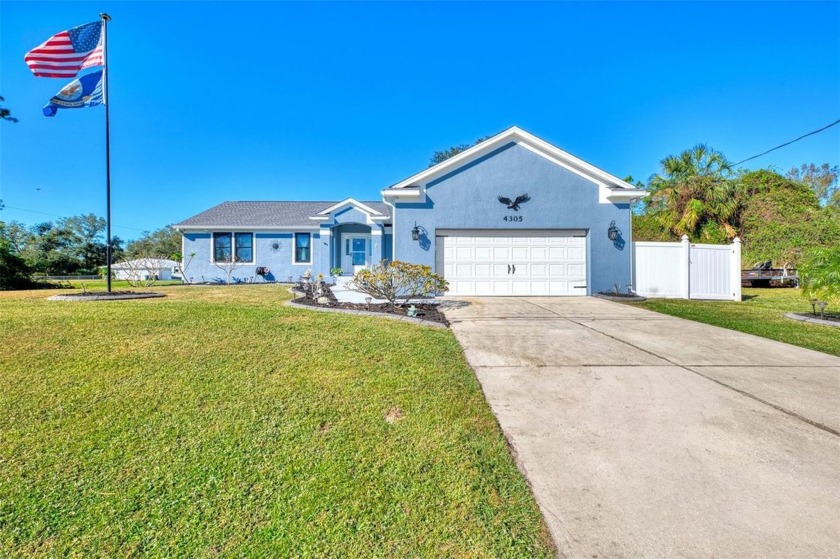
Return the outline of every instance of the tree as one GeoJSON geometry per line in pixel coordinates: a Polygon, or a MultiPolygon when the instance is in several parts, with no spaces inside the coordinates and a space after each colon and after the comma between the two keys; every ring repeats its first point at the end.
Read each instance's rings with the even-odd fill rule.
{"type": "MultiPolygon", "coordinates": [[[[107,260],[107,248],[104,236],[106,225],[106,220],[91,213],[67,218],[58,219],[58,227],[70,236],[69,253],[78,261],[81,271],[89,273],[95,273],[99,266],[106,264],[107,260]]],[[[122,241],[116,238],[118,248],[122,241]]]]}
{"type": "Polygon", "coordinates": [[[230,284],[233,272],[238,268],[245,265],[239,261],[235,259],[228,259],[230,260],[218,261],[213,261],[214,266],[218,268],[224,273],[226,278],[225,283],[230,284]]]}
{"type": "Polygon", "coordinates": [[[181,255],[181,243],[182,237],[181,233],[171,228],[171,226],[167,226],[153,231],[144,231],[140,238],[129,242],[125,251],[127,257],[132,258],[143,257],[153,255],[166,255],[166,257],[174,260],[173,255],[181,255]]]}
{"type": "Polygon", "coordinates": [[[674,156],[668,156],[660,162],[661,172],[651,177],[647,185],[651,193],[644,201],[645,212],[652,216],[666,229],[678,237],[685,234],[693,240],[703,240],[707,242],[722,242],[737,236],[737,229],[733,224],[733,218],[738,214],[738,184],[731,180],[731,166],[723,154],[704,144],[699,144],[674,156]]]}
{"type": "Polygon", "coordinates": [[[12,251],[19,255],[22,253],[32,238],[32,234],[23,223],[14,220],[8,223],[0,221],[0,241],[3,240],[8,243],[12,251]]]}
{"type": "MultiPolygon", "coordinates": [[[[11,122],[18,122],[18,119],[11,116],[11,112],[8,108],[0,107],[0,120],[5,120],[11,122]]],[[[0,102],[4,101],[4,97],[0,96],[0,102]]]]}
{"type": "Polygon", "coordinates": [[[406,302],[410,299],[435,293],[444,293],[448,288],[448,284],[444,278],[432,272],[429,266],[418,265],[400,261],[392,261],[385,263],[380,263],[368,269],[363,269],[355,274],[352,283],[356,289],[373,297],[388,300],[393,311],[397,300],[401,298],[406,302]]]}
{"type": "Polygon", "coordinates": [[[491,136],[487,136],[478,139],[472,144],[467,144],[465,143],[453,146],[441,151],[435,151],[430,159],[429,167],[436,165],[482,142],[491,136]]]}
{"type": "Polygon", "coordinates": [[[771,260],[781,265],[786,262],[796,266],[802,258],[803,253],[813,248],[834,246],[840,238],[840,219],[835,208],[821,208],[814,191],[806,184],[785,177],[769,169],[741,173],[737,180],[739,185],[739,210],[735,220],[743,243],[743,260],[748,265],[760,261],[771,260]]]}
{"type": "MultiPolygon", "coordinates": [[[[35,272],[56,275],[69,275],[79,273],[96,273],[98,267],[106,263],[106,245],[104,237],[105,220],[89,214],[60,219],[55,222],[44,222],[28,227],[16,222],[11,222],[3,227],[3,232],[7,240],[14,245],[16,251],[35,272]]],[[[113,261],[119,260],[122,250],[122,240],[117,237],[112,237],[113,261]]]]}
{"type": "Polygon", "coordinates": [[[144,257],[125,260],[119,263],[122,269],[130,286],[135,287],[151,287],[160,277],[164,269],[167,269],[166,258],[162,256],[156,257],[144,257]]]}
{"type": "Polygon", "coordinates": [[[840,207],[840,189],[838,189],[838,177],[840,177],[840,166],[836,165],[832,167],[825,163],[818,167],[812,163],[792,168],[787,172],[786,177],[795,181],[803,183],[810,187],[822,205],[832,205],[836,207],[840,207]]]}
{"type": "Polygon", "coordinates": [[[0,290],[25,289],[33,287],[35,285],[31,278],[31,270],[20,256],[15,253],[9,243],[0,235],[0,290]]]}

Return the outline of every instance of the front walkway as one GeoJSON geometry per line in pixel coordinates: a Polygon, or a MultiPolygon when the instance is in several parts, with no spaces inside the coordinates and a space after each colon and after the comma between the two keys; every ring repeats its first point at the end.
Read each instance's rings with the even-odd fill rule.
{"type": "Polygon", "coordinates": [[[470,305],[445,312],[535,494],[562,557],[840,557],[840,386],[840,358],[748,335],[593,298],[470,298],[470,305]]]}

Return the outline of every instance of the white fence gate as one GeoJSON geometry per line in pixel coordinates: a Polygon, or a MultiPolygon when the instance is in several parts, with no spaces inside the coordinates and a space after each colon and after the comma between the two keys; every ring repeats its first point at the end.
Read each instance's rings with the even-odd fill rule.
{"type": "Polygon", "coordinates": [[[672,298],[726,300],[741,301],[741,243],[737,237],[731,245],[690,244],[687,236],[683,236],[681,242],[634,242],[634,281],[635,291],[640,295],[653,298],[672,298]]]}

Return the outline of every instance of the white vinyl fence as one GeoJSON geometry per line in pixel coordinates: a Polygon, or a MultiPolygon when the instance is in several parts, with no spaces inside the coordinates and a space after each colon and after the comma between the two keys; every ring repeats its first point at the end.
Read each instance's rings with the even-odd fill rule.
{"type": "Polygon", "coordinates": [[[634,284],[636,292],[644,297],[725,300],[741,301],[741,242],[737,237],[731,245],[690,244],[687,236],[683,236],[681,242],[634,242],[634,284]]]}

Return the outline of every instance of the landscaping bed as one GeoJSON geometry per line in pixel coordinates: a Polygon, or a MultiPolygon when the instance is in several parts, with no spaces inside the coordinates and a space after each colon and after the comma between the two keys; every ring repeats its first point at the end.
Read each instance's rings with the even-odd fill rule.
{"type": "Polygon", "coordinates": [[[437,303],[429,303],[397,304],[393,307],[388,303],[359,304],[355,303],[339,302],[331,291],[329,285],[325,284],[321,287],[323,300],[312,293],[299,287],[293,288],[293,292],[298,296],[294,302],[298,304],[316,307],[368,312],[407,317],[410,306],[414,306],[416,311],[414,318],[438,323],[448,326],[449,324],[437,303]]]}

